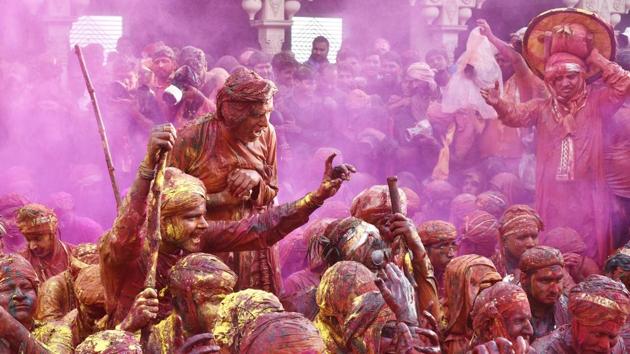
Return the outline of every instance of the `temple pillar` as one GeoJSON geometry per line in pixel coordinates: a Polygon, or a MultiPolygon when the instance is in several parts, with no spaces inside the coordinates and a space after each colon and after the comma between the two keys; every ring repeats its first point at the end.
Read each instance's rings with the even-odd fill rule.
{"type": "Polygon", "coordinates": [[[300,8],[300,2],[296,0],[242,0],[242,9],[248,14],[250,20],[250,24],[258,29],[258,40],[262,50],[267,53],[272,55],[281,51],[285,39],[286,29],[291,27],[292,21],[292,17],[300,8]]]}

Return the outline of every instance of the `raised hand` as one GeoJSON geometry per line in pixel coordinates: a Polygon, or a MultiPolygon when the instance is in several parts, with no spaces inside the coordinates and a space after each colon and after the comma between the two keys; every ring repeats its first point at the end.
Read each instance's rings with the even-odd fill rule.
{"type": "Polygon", "coordinates": [[[398,321],[414,326],[418,326],[418,320],[415,305],[415,299],[413,287],[402,271],[394,264],[388,263],[375,282],[381,293],[386,303],[395,314],[398,321]]]}
{"type": "Polygon", "coordinates": [[[342,164],[333,167],[333,161],[336,155],[333,152],[327,159],[325,163],[325,168],[321,184],[314,194],[316,198],[322,201],[335,195],[343,182],[344,181],[349,181],[351,177],[351,174],[356,172],[356,168],[349,164],[342,164]]]}
{"type": "Polygon", "coordinates": [[[498,81],[495,81],[495,83],[494,87],[490,88],[483,89],[483,87],[480,91],[482,97],[483,97],[487,104],[494,106],[498,104],[499,102],[500,96],[499,89],[499,85],[498,81]]]}
{"type": "Polygon", "coordinates": [[[476,24],[479,28],[482,35],[489,37],[493,35],[492,29],[491,28],[487,21],[484,19],[478,19],[476,22],[476,24]]]}
{"type": "Polygon", "coordinates": [[[158,125],[153,128],[151,132],[147,148],[147,155],[145,159],[148,168],[153,168],[157,162],[159,153],[163,151],[171,151],[173,148],[178,135],[176,129],[172,124],[168,123],[166,124],[158,125]]]}
{"type": "Polygon", "coordinates": [[[404,240],[406,245],[413,255],[415,259],[422,259],[426,253],[426,251],[418,234],[415,226],[411,220],[402,214],[399,213],[392,215],[388,221],[388,225],[391,235],[394,239],[400,236],[404,240]]]}
{"type": "Polygon", "coordinates": [[[121,323],[121,329],[132,333],[140,329],[145,327],[157,318],[159,307],[159,302],[156,290],[151,288],[147,288],[137,295],[131,309],[126,317],[121,323]]]}

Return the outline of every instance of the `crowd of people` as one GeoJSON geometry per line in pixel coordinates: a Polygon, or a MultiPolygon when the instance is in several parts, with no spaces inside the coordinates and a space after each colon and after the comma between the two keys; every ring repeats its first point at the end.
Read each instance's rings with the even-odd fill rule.
{"type": "Polygon", "coordinates": [[[598,27],[567,10],[559,10],[563,21],[546,30],[544,56],[527,54],[536,21],[504,41],[495,36],[486,20],[478,20],[462,55],[454,61],[444,48],[432,48],[423,57],[412,50],[397,50],[381,37],[363,49],[342,45],[333,63],[328,38],[315,37],[309,60],[300,64],[289,50],[272,55],[253,48],[214,60],[210,54],[190,45],[178,49],[158,41],[137,51],[125,36],[106,58],[99,44],[82,48],[99,97],[119,186],[123,188],[123,201],[114,209],[109,185],[90,105],[78,66],[35,60],[31,63],[0,62],[4,92],[31,92],[2,103],[0,154],[11,164],[3,171],[0,204],[0,353],[489,353],[627,353],[630,343],[630,50],[623,41],[602,48],[598,27]],[[28,155],[18,148],[27,145],[42,153],[28,155]],[[32,133],[35,126],[42,132],[35,140],[32,133]],[[45,174],[46,183],[37,183],[39,174],[45,174]]]}

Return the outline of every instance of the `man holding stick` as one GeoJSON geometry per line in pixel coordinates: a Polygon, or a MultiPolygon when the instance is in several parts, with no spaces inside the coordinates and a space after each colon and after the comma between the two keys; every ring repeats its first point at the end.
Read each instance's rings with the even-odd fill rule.
{"type": "MultiPolygon", "coordinates": [[[[355,169],[349,165],[332,166],[334,154],[327,159],[324,176],[321,184],[317,190],[294,202],[281,205],[239,221],[206,221],[206,189],[201,181],[174,168],[166,168],[161,200],[160,234],[162,239],[157,250],[156,290],[158,294],[166,286],[168,270],[182,257],[184,252],[223,252],[262,249],[273,245],[293,230],[307,222],[310,214],[336,193],[344,180],[348,180],[355,169]]],[[[109,316],[109,326],[113,327],[125,317],[138,293],[143,290],[145,279],[151,266],[150,260],[154,255],[150,254],[145,223],[150,186],[155,176],[155,169],[160,152],[172,150],[177,135],[174,127],[169,124],[155,128],[152,133],[146,157],[140,167],[136,178],[125,199],[112,228],[101,240],[99,247],[103,283],[106,293],[106,309],[109,316]]],[[[166,293],[159,297],[159,319],[163,319],[170,310],[170,295],[166,293]]]]}

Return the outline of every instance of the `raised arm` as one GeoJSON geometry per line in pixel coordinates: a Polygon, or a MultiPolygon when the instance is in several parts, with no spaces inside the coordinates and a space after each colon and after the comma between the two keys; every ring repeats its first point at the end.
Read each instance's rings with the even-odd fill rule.
{"type": "Polygon", "coordinates": [[[505,100],[499,96],[498,81],[493,88],[481,89],[481,94],[485,101],[494,108],[503,124],[512,127],[530,127],[535,125],[540,114],[540,108],[544,106],[546,99],[536,99],[530,100],[524,103],[517,103],[505,100]]]}
{"type": "Polygon", "coordinates": [[[602,77],[608,89],[603,91],[601,98],[603,102],[602,108],[608,110],[616,111],[630,95],[630,72],[624,70],[617,64],[610,61],[600,54],[597,49],[593,49],[591,53],[587,59],[587,63],[592,67],[594,66],[598,68],[602,71],[602,77]]]}
{"type": "Polygon", "coordinates": [[[332,165],[335,154],[327,158],[325,172],[322,182],[317,190],[296,201],[271,208],[263,212],[239,221],[220,221],[210,222],[208,228],[203,236],[203,252],[220,252],[254,250],[263,249],[276,243],[289,233],[307,222],[310,214],[323,204],[325,200],[335,195],[343,182],[349,180],[352,173],[356,171],[353,166],[345,164],[340,165],[333,168],[332,165]]]}
{"type": "Polygon", "coordinates": [[[476,21],[480,29],[480,33],[486,37],[492,45],[496,47],[500,55],[511,63],[514,73],[519,91],[520,101],[524,102],[534,98],[543,98],[547,96],[545,85],[541,79],[536,76],[528,66],[523,56],[519,53],[509,44],[495,36],[490,26],[485,19],[480,19],[476,21]]]}
{"type": "Polygon", "coordinates": [[[141,231],[144,226],[147,212],[147,200],[153,178],[159,152],[163,149],[171,150],[176,138],[176,129],[170,124],[155,126],[152,132],[147,149],[147,154],[141,164],[134,181],[122,204],[112,227],[103,237],[100,244],[100,258],[107,264],[124,264],[140,255],[142,243],[141,231]]]}
{"type": "Polygon", "coordinates": [[[10,348],[12,353],[34,353],[41,354],[54,353],[49,350],[34,338],[28,330],[17,320],[13,316],[7,312],[4,307],[0,307],[0,338],[7,342],[10,348]]]}

